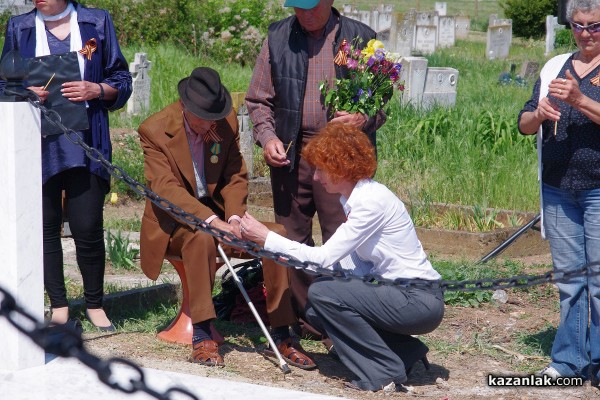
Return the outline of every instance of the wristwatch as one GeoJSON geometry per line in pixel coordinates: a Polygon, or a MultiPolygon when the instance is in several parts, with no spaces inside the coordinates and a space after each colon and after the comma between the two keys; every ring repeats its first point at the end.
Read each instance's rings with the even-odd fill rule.
{"type": "Polygon", "coordinates": [[[99,83],[98,84],[100,88],[100,93],[98,97],[98,100],[103,100],[104,96],[104,90],[103,86],[99,83]]]}

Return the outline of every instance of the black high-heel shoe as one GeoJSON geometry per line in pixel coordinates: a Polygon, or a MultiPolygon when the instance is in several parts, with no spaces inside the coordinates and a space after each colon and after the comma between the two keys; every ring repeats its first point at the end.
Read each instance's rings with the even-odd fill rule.
{"type": "MultiPolygon", "coordinates": [[[[423,356],[420,360],[423,364],[426,371],[429,371],[431,367],[431,366],[426,356],[423,356]]],[[[410,367],[406,369],[406,374],[407,376],[411,373],[413,368],[416,363],[410,367]]]]}
{"type": "Polygon", "coordinates": [[[108,326],[96,326],[90,317],[87,310],[85,312],[86,317],[91,324],[97,329],[101,332],[112,332],[116,331],[116,329],[114,325],[112,323],[108,326]]]}

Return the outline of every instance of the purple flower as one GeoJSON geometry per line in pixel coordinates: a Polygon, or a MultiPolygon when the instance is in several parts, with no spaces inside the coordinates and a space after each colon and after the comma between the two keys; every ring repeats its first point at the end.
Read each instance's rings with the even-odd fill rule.
{"type": "Polygon", "coordinates": [[[373,66],[374,62],[375,64],[376,59],[374,57],[370,57],[366,64],[369,67],[373,66]]]}
{"type": "Polygon", "coordinates": [[[353,70],[357,68],[358,66],[358,61],[354,59],[348,59],[347,62],[347,66],[349,69],[353,69],[353,70]]]}
{"type": "Polygon", "coordinates": [[[385,51],[382,49],[376,49],[374,53],[374,57],[380,62],[384,60],[385,58],[385,51]]]}

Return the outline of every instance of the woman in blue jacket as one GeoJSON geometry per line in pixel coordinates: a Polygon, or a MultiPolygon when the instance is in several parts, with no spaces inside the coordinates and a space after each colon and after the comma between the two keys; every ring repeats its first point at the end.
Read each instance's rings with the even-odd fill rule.
{"type": "MultiPolygon", "coordinates": [[[[99,151],[109,161],[112,152],[109,134],[108,111],[119,109],[125,105],[132,92],[132,82],[127,63],[120,50],[111,18],[107,11],[87,8],[73,1],[65,0],[34,0],[35,9],[27,13],[10,18],[6,30],[3,54],[16,49],[24,59],[54,54],[76,52],[81,79],[63,83],[60,89],[63,97],[73,102],[86,102],[89,129],[78,132],[85,142],[99,151]]],[[[42,137],[43,221],[44,247],[44,284],[50,300],[52,311],[52,322],[56,324],[67,323],[69,316],[63,269],[63,257],[60,234],[63,217],[62,194],[64,189],[67,201],[66,211],[76,248],[78,265],[82,274],[88,319],[101,330],[115,330],[102,308],[105,261],[105,250],[103,234],[103,206],[105,195],[109,192],[110,176],[100,163],[89,159],[81,146],[74,144],[63,134],[42,137]]],[[[50,92],[41,86],[29,86],[44,102],[50,92]]]]}

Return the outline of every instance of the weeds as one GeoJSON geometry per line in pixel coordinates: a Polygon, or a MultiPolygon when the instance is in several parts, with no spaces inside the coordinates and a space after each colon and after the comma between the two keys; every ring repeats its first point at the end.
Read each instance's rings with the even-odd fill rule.
{"type": "Polygon", "coordinates": [[[107,230],[106,248],[109,259],[113,267],[117,269],[133,270],[137,268],[137,264],[133,260],[139,256],[139,249],[135,248],[129,240],[129,236],[125,237],[122,235],[122,231],[118,230],[116,235],[112,234],[111,229],[107,230]]]}

